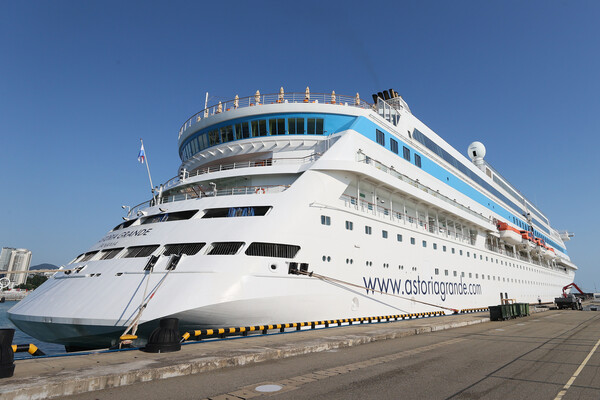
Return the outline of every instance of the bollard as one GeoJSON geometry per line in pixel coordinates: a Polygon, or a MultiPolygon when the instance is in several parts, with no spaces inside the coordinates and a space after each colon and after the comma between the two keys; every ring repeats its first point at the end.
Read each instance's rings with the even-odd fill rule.
{"type": "Polygon", "coordinates": [[[159,323],[159,327],[152,332],[149,337],[148,342],[143,351],[153,353],[163,353],[179,351],[181,349],[180,336],[177,318],[162,318],[159,323]]]}
{"type": "Polygon", "coordinates": [[[14,360],[14,354],[11,346],[15,330],[13,329],[0,329],[0,378],[5,378],[13,376],[15,367],[14,360]]]}

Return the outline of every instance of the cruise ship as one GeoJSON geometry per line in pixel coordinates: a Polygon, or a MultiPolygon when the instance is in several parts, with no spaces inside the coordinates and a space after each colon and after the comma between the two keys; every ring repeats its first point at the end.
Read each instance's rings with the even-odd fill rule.
{"type": "Polygon", "coordinates": [[[573,280],[577,268],[570,260],[564,243],[573,235],[553,229],[547,216],[484,160],[485,146],[477,141],[469,146],[467,158],[413,115],[407,103],[392,89],[376,93],[367,101],[358,94],[346,96],[333,93],[290,92],[281,91],[216,103],[189,118],[178,131],[178,150],[181,161],[177,176],[152,190],[152,198],[130,209],[119,223],[87,251],[77,257],[9,311],[10,319],[23,331],[43,341],[63,344],[70,350],[110,347],[126,332],[136,333],[140,344],[164,317],[177,317],[183,330],[433,312],[451,313],[495,305],[508,298],[527,303],[550,302],[573,280]]]}

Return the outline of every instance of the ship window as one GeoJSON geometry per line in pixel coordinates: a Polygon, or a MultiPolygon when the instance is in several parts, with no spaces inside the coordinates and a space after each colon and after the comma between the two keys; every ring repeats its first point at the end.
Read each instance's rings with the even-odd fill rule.
{"type": "Polygon", "coordinates": [[[282,244],[270,243],[252,242],[246,251],[245,254],[249,256],[277,257],[282,258],[294,258],[299,250],[300,250],[300,246],[294,245],[282,244]]]}
{"type": "Polygon", "coordinates": [[[444,272],[446,277],[447,276],[449,275],[449,271],[446,269],[444,272]]]}
{"type": "Polygon", "coordinates": [[[267,135],[267,129],[266,120],[254,120],[256,121],[251,121],[251,123],[252,137],[265,136],[267,135]]]}
{"type": "Polygon", "coordinates": [[[451,248],[452,255],[453,254],[455,254],[455,248],[451,248]]]}
{"type": "Polygon", "coordinates": [[[435,275],[439,275],[439,268],[435,268],[435,275]]]}
{"type": "Polygon", "coordinates": [[[210,218],[240,217],[251,216],[262,216],[266,215],[268,211],[273,207],[269,206],[258,206],[254,207],[244,206],[242,207],[234,207],[220,208],[206,209],[204,214],[202,217],[203,219],[210,218]]]}
{"type": "Polygon", "coordinates": [[[407,147],[403,146],[403,158],[408,161],[410,161],[410,151],[407,147]]]}
{"type": "Polygon", "coordinates": [[[228,126],[222,127],[220,128],[220,132],[222,140],[223,143],[233,141],[234,139],[233,126],[229,125],[228,126]]]}
{"type": "Polygon", "coordinates": [[[433,243],[433,249],[436,250],[437,248],[437,243],[433,243]]]}
{"type": "Polygon", "coordinates": [[[187,210],[183,211],[168,213],[163,213],[150,216],[147,217],[142,220],[141,224],[148,224],[162,222],[172,221],[185,220],[189,219],[195,215],[199,210],[187,210]]]}
{"type": "Polygon", "coordinates": [[[345,221],[345,225],[347,230],[353,230],[353,222],[351,221],[345,221]]]}
{"type": "Polygon", "coordinates": [[[321,224],[324,225],[331,225],[331,220],[330,216],[321,215],[321,224]]]}
{"type": "Polygon", "coordinates": [[[269,121],[269,125],[270,135],[284,135],[285,133],[285,119],[281,118],[276,118],[278,119],[270,119],[269,121]]]}
{"type": "Polygon", "coordinates": [[[372,233],[372,228],[369,226],[365,226],[365,233],[369,235],[373,234],[372,233]]]}
{"type": "Polygon", "coordinates": [[[427,247],[427,243],[424,239],[422,242],[422,247],[425,247],[423,248],[427,247]]]}
{"type": "Polygon", "coordinates": [[[415,239],[416,238],[412,237],[410,239],[411,244],[414,245],[415,245],[415,239]]]}
{"type": "Polygon", "coordinates": [[[386,230],[382,230],[382,237],[387,239],[388,237],[388,232],[386,230]]]}
{"type": "Polygon", "coordinates": [[[393,153],[398,154],[398,142],[395,140],[391,138],[390,139],[390,148],[393,153]]]}
{"type": "Polygon", "coordinates": [[[83,262],[88,261],[95,255],[99,252],[97,251],[93,251],[91,252],[85,253],[84,257],[80,260],[79,261],[79,262],[83,262]]]}
{"type": "Polygon", "coordinates": [[[323,122],[324,122],[323,118],[308,118],[307,121],[307,133],[310,134],[322,134],[324,133],[323,126],[323,122]]]}
{"type": "Polygon", "coordinates": [[[191,256],[196,254],[204,247],[205,243],[182,243],[180,244],[169,244],[165,246],[165,251],[161,254],[165,256],[176,255],[181,255],[183,254],[191,256]]]}
{"type": "Polygon", "coordinates": [[[470,252],[467,252],[467,257],[470,257],[470,252]]]}
{"type": "Polygon", "coordinates": [[[455,276],[457,276],[457,271],[453,271],[453,276],[457,277],[455,276]]]}
{"type": "Polygon", "coordinates": [[[376,142],[381,145],[384,146],[385,146],[385,135],[382,131],[378,130],[376,130],[376,142]]]}
{"type": "Polygon", "coordinates": [[[213,146],[218,144],[221,143],[220,135],[218,130],[213,130],[208,132],[208,136],[209,146],[213,146]]]}
{"type": "Polygon", "coordinates": [[[402,238],[402,234],[397,234],[397,241],[402,242],[403,236],[402,238]]]}
{"type": "Polygon", "coordinates": [[[99,259],[102,260],[106,260],[114,258],[123,248],[121,247],[122,248],[118,248],[103,250],[100,255],[99,259]]]}
{"type": "Polygon", "coordinates": [[[131,258],[146,257],[152,254],[159,246],[160,245],[151,245],[147,246],[136,246],[130,247],[126,249],[126,253],[123,256],[123,258],[131,258]]]}
{"type": "Polygon", "coordinates": [[[237,253],[244,243],[242,242],[215,242],[211,244],[210,250],[207,253],[207,255],[233,255],[237,253]]]}
{"type": "Polygon", "coordinates": [[[421,168],[421,157],[417,154],[415,154],[414,157],[415,161],[415,165],[420,168],[421,168]]]}
{"type": "Polygon", "coordinates": [[[304,118],[289,118],[288,121],[288,130],[289,134],[303,134],[305,133],[304,126],[304,118]]]}
{"type": "Polygon", "coordinates": [[[200,149],[201,150],[205,149],[205,148],[209,147],[208,142],[208,134],[203,134],[198,137],[198,141],[200,149]]]}
{"type": "Polygon", "coordinates": [[[129,220],[121,223],[114,228],[113,227],[113,231],[129,227],[130,226],[136,221],[137,221],[137,217],[136,219],[129,220]]]}
{"type": "Polygon", "coordinates": [[[247,121],[243,123],[240,123],[235,125],[235,131],[236,139],[245,139],[250,137],[249,129],[247,121]]]}
{"type": "Polygon", "coordinates": [[[447,248],[444,244],[443,248],[443,252],[446,252],[447,248]]]}

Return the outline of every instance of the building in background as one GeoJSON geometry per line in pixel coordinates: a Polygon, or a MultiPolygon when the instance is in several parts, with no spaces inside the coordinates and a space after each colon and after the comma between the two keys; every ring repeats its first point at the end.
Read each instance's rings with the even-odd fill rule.
{"type": "Polygon", "coordinates": [[[30,266],[32,254],[30,250],[4,247],[0,253],[0,277],[7,276],[11,282],[10,287],[14,287],[26,282],[27,273],[13,274],[2,274],[2,271],[10,272],[11,271],[28,271],[30,266]]]}

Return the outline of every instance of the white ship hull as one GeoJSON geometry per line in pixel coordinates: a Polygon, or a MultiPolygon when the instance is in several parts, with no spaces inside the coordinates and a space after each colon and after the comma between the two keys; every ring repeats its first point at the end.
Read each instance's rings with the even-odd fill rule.
{"type": "MultiPolygon", "coordinates": [[[[84,269],[67,274],[60,271],[10,311],[11,321],[34,337],[76,348],[112,346],[137,315],[141,304],[153,294],[141,316],[139,333],[142,339],[165,317],[178,317],[182,330],[242,326],[439,311],[463,310],[499,304],[502,297],[525,302],[552,301],[564,285],[573,282],[574,270],[522,254],[494,251],[485,244],[488,233],[496,230],[492,220],[501,217],[438,178],[386,151],[356,127],[348,127],[328,136],[302,137],[280,136],[239,140],[241,150],[224,144],[212,147],[221,150],[205,156],[214,163],[220,157],[241,157],[257,147],[269,153],[271,161],[216,169],[178,181],[172,188],[198,183],[203,191],[217,190],[185,200],[186,194],[161,197],[158,205],[144,207],[142,217],[131,225],[110,232],[90,249],[88,261],[76,260],[67,269],[84,269]],[[144,271],[150,257],[120,257],[101,259],[107,250],[151,245],[159,245],[159,258],[151,271],[144,271]],[[165,245],[177,243],[206,243],[196,255],[183,255],[173,271],[166,271],[170,256],[160,255],[165,245]],[[300,249],[292,256],[248,255],[252,243],[292,245],[300,249]],[[185,220],[145,223],[146,218],[185,211],[198,210],[197,215],[185,220]],[[207,217],[212,210],[255,210],[269,208],[265,215],[207,217]],[[289,274],[290,263],[308,264],[307,270],[338,281],[289,274]],[[209,254],[216,243],[242,243],[235,254],[209,254]],[[235,179],[245,181],[245,191],[218,188],[235,179]],[[278,149],[285,149],[301,161],[293,162],[278,149]]],[[[378,114],[372,111],[331,104],[276,104],[230,111],[232,117],[256,113],[271,113],[279,107],[287,112],[319,109],[358,117],[378,114]]],[[[210,118],[223,120],[225,113],[210,118]]],[[[383,119],[378,123],[390,129],[383,119]]],[[[427,152],[420,148],[423,159],[427,152]]]]}

